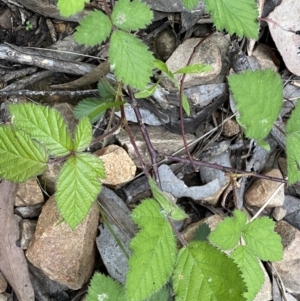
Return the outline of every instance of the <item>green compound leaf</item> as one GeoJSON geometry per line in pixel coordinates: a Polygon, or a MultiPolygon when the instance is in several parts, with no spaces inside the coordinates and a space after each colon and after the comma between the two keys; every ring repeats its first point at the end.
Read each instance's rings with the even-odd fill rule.
{"type": "Polygon", "coordinates": [[[118,30],[113,33],[111,37],[109,52],[109,60],[111,65],[114,70],[116,76],[119,81],[123,81],[123,83],[142,90],[146,87],[150,80],[152,73],[154,59],[152,54],[144,43],[131,34],[118,30]]]}
{"type": "Polygon", "coordinates": [[[95,273],[92,279],[88,289],[88,294],[86,298],[87,301],[107,301],[111,300],[118,301],[126,301],[125,297],[124,290],[120,284],[116,281],[115,281],[111,278],[104,275],[100,273],[95,273]]]}
{"type": "Polygon", "coordinates": [[[133,0],[132,2],[129,0],[119,0],[116,4],[114,8],[111,16],[113,24],[117,27],[123,30],[128,31],[135,31],[139,29],[145,28],[149,24],[150,24],[153,17],[153,13],[148,5],[138,0],[133,0]]]}
{"type": "Polygon", "coordinates": [[[265,70],[247,71],[242,74],[232,75],[228,77],[229,85],[237,104],[237,108],[241,115],[236,119],[242,127],[243,127],[248,138],[253,138],[262,146],[267,145],[263,140],[269,133],[273,126],[274,122],[277,118],[282,106],[283,92],[282,82],[279,75],[275,72],[269,69],[265,70]]]}
{"type": "Polygon", "coordinates": [[[60,156],[67,155],[72,150],[73,146],[71,136],[68,132],[66,122],[58,111],[49,107],[30,103],[25,104],[9,105],[9,109],[12,116],[13,124],[18,128],[28,133],[32,138],[45,145],[49,153],[54,156],[60,156]]]}
{"type": "Polygon", "coordinates": [[[246,291],[246,287],[241,277],[240,272],[236,264],[222,252],[205,242],[196,241],[189,244],[189,246],[180,250],[173,276],[174,289],[176,297],[176,301],[197,300],[201,300],[222,301],[226,300],[235,301],[247,300],[243,297],[243,293],[246,291]]]}
{"type": "Polygon", "coordinates": [[[18,132],[11,126],[0,126],[0,178],[3,178],[13,182],[23,182],[42,173],[46,169],[48,157],[43,147],[31,139],[29,135],[24,132],[18,132]]]}
{"type": "Polygon", "coordinates": [[[165,215],[169,215],[172,219],[177,220],[182,220],[188,217],[186,213],[180,209],[177,205],[166,197],[163,192],[159,189],[154,180],[155,179],[149,178],[149,185],[150,185],[153,196],[163,209],[163,211],[165,215]]]}
{"type": "Polygon", "coordinates": [[[255,3],[255,1],[251,0],[235,1],[237,0],[204,0],[207,11],[211,14],[214,24],[219,31],[224,29],[231,34],[236,33],[239,37],[245,36],[249,38],[257,39],[259,30],[258,15],[258,9],[255,3]]]}
{"type": "Polygon", "coordinates": [[[173,300],[170,294],[170,292],[167,286],[168,285],[164,285],[160,290],[156,292],[152,295],[145,301],[171,301],[173,300]]]}
{"type": "Polygon", "coordinates": [[[92,205],[101,189],[101,185],[99,179],[104,173],[104,169],[102,161],[93,155],[85,153],[70,157],[63,166],[59,174],[57,182],[55,199],[56,197],[57,206],[61,215],[67,224],[73,229],[86,217],[92,205]]]}
{"type": "Polygon", "coordinates": [[[252,301],[260,290],[264,282],[264,274],[257,258],[249,249],[247,246],[238,246],[230,255],[230,256],[238,266],[242,273],[242,276],[245,282],[249,292],[244,293],[244,295],[248,301],[252,301]]]}
{"type": "Polygon", "coordinates": [[[278,261],[282,259],[283,255],[283,247],[281,243],[281,237],[274,231],[275,223],[270,219],[266,217],[262,217],[255,220],[247,224],[243,231],[242,236],[244,239],[246,244],[251,251],[263,261],[278,261]]]}
{"type": "Polygon", "coordinates": [[[194,8],[199,2],[199,0],[182,0],[183,3],[186,9],[190,10],[194,8]]]}
{"type": "Polygon", "coordinates": [[[77,27],[76,32],[74,37],[76,42],[90,46],[94,46],[104,41],[109,35],[112,29],[112,25],[109,19],[105,14],[100,11],[93,11],[82,20],[80,21],[80,25],[77,27]]]}
{"type": "Polygon", "coordinates": [[[130,246],[133,253],[129,260],[129,270],[127,274],[127,280],[125,285],[127,300],[134,301],[138,301],[143,300],[148,297],[154,292],[159,290],[168,280],[172,273],[175,262],[177,251],[175,239],[170,225],[165,218],[161,211],[160,207],[154,199],[145,199],[132,213],[132,220],[142,229],[133,239],[130,246]]]}
{"type": "Polygon", "coordinates": [[[299,150],[300,144],[299,146],[300,136],[300,101],[298,100],[296,107],[293,111],[291,116],[288,121],[286,127],[286,134],[287,138],[286,143],[287,160],[288,180],[289,184],[293,184],[298,181],[300,181],[300,154],[299,150]]]}
{"type": "Polygon", "coordinates": [[[237,246],[237,245],[247,221],[247,217],[245,213],[240,211],[236,210],[232,213],[234,213],[234,218],[228,217],[218,224],[216,230],[212,231],[208,238],[211,243],[223,250],[228,250],[232,249],[237,246]]]}
{"type": "Polygon", "coordinates": [[[192,64],[194,65],[189,65],[182,68],[173,73],[176,74],[187,74],[200,73],[212,70],[212,67],[208,65],[200,64],[192,64]]]}
{"type": "Polygon", "coordinates": [[[88,0],[58,0],[58,8],[59,10],[61,15],[67,17],[71,15],[75,14],[83,10],[85,1],[87,3],[90,1],[88,0]]]}
{"type": "Polygon", "coordinates": [[[155,68],[156,68],[161,71],[163,72],[175,83],[176,87],[179,87],[178,83],[174,76],[174,74],[170,71],[168,67],[163,61],[159,60],[155,59],[157,60],[154,60],[154,64],[155,68]]]}
{"type": "Polygon", "coordinates": [[[91,142],[92,138],[92,127],[88,117],[82,117],[84,118],[80,119],[79,123],[76,128],[75,132],[74,145],[74,151],[82,151],[88,147],[91,142]]]}

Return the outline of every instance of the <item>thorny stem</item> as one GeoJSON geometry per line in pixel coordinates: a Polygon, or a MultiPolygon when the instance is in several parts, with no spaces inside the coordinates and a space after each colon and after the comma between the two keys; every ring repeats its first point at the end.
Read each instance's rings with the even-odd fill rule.
{"type": "MultiPolygon", "coordinates": [[[[242,170],[237,169],[216,164],[212,163],[204,162],[194,159],[193,160],[194,165],[203,166],[214,169],[220,170],[224,172],[229,172],[235,174],[239,176],[253,176],[259,178],[273,181],[282,183],[287,184],[287,180],[281,178],[273,177],[256,173],[254,172],[249,172],[242,170]]],[[[186,163],[190,163],[189,159],[187,159],[180,157],[169,155],[165,155],[166,158],[173,161],[177,162],[186,163]]]]}
{"type": "MultiPolygon", "coordinates": [[[[183,86],[186,75],[187,74],[183,74],[181,79],[180,82],[180,86],[179,97],[180,101],[179,102],[180,122],[182,137],[185,149],[188,156],[189,160],[193,167],[196,172],[197,169],[193,162],[195,162],[194,161],[189,150],[188,145],[186,138],[184,126],[183,106],[183,86]]],[[[193,58],[195,54],[197,49],[208,37],[212,35],[212,33],[210,33],[196,44],[192,52],[186,65],[186,66],[190,65],[193,58]]]]}
{"type": "Polygon", "coordinates": [[[152,144],[149,136],[145,126],[142,120],[142,118],[137,102],[136,98],[134,96],[133,91],[129,88],[131,87],[127,87],[131,101],[131,105],[134,111],[143,137],[146,144],[146,146],[150,155],[153,170],[155,177],[160,189],[161,189],[161,184],[159,178],[157,163],[157,152],[154,148],[152,144]]]}
{"type": "Polygon", "coordinates": [[[126,131],[129,137],[131,143],[139,160],[145,175],[148,179],[150,176],[150,175],[146,166],[138,149],[131,131],[130,127],[128,125],[128,121],[127,123],[124,107],[124,105],[121,105],[120,108],[121,113],[121,117],[124,121],[123,123],[126,131]]]}

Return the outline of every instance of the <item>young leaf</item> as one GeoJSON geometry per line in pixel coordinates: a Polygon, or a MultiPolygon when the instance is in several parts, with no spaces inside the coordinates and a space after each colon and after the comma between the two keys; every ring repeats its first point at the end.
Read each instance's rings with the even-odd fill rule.
{"type": "Polygon", "coordinates": [[[109,19],[105,14],[100,11],[93,11],[82,20],[80,21],[80,25],[76,28],[76,32],[74,37],[75,41],[81,44],[84,44],[88,46],[94,46],[104,41],[109,35],[112,29],[112,25],[109,19]]]}
{"type": "Polygon", "coordinates": [[[237,210],[233,212],[235,218],[228,217],[218,224],[216,230],[212,231],[208,238],[211,243],[223,250],[228,250],[232,249],[237,246],[237,245],[247,221],[247,217],[245,213],[237,210]]]}
{"type": "Polygon", "coordinates": [[[103,99],[107,101],[111,101],[115,99],[116,93],[116,91],[111,85],[105,78],[102,78],[98,83],[97,87],[98,89],[99,94],[101,97],[103,99]]]}
{"type": "Polygon", "coordinates": [[[74,110],[74,114],[75,118],[79,119],[85,116],[90,116],[88,115],[93,114],[94,118],[90,118],[90,122],[93,123],[98,121],[103,116],[105,112],[104,110],[96,115],[94,114],[95,110],[99,108],[104,102],[105,104],[104,100],[93,98],[86,98],[79,102],[77,106],[76,106],[74,110]]]}
{"type": "Polygon", "coordinates": [[[264,282],[264,274],[257,258],[249,249],[247,246],[239,246],[230,254],[230,258],[232,258],[242,272],[242,276],[246,284],[248,291],[244,293],[244,295],[248,301],[252,301],[260,290],[264,282]]]}
{"type": "Polygon", "coordinates": [[[137,301],[143,300],[161,288],[168,280],[172,273],[175,262],[177,252],[175,239],[170,225],[165,218],[161,211],[160,207],[154,199],[145,199],[132,213],[132,219],[142,229],[133,239],[130,246],[133,252],[129,260],[129,270],[127,274],[127,280],[125,285],[126,291],[126,300],[137,301]]]}
{"type": "Polygon", "coordinates": [[[190,114],[190,106],[185,94],[183,94],[182,97],[182,106],[185,112],[189,117],[190,114]]]}
{"type": "Polygon", "coordinates": [[[237,119],[241,126],[244,127],[247,137],[255,139],[259,144],[263,144],[263,140],[269,133],[273,126],[274,122],[277,118],[282,106],[283,92],[282,82],[279,75],[270,69],[265,70],[247,71],[242,74],[232,75],[228,77],[229,85],[237,104],[237,108],[241,115],[237,119]]]}
{"type": "Polygon", "coordinates": [[[68,154],[72,150],[73,146],[71,136],[68,132],[66,122],[58,111],[49,107],[30,103],[25,104],[9,105],[9,109],[12,116],[13,124],[18,128],[26,132],[34,139],[44,144],[51,155],[58,156],[62,156],[68,154]]]}
{"type": "MultiPolygon", "coordinates": [[[[155,68],[156,68],[161,71],[165,73],[173,82],[177,82],[175,78],[173,73],[168,69],[168,67],[163,61],[159,60],[155,59],[157,60],[154,60],[154,64],[155,68]]],[[[177,84],[178,86],[178,83],[177,84]]]]}
{"type": "Polygon", "coordinates": [[[29,135],[24,132],[18,132],[11,126],[0,126],[0,177],[13,182],[23,182],[42,173],[46,169],[48,158],[44,148],[36,142],[32,140],[29,135]]]}
{"type": "Polygon", "coordinates": [[[90,1],[88,0],[58,0],[58,8],[60,12],[61,15],[67,17],[83,10],[85,1],[87,3],[90,1]]]}
{"type": "Polygon", "coordinates": [[[176,74],[187,74],[200,73],[212,70],[212,67],[210,65],[196,64],[192,64],[194,65],[189,65],[182,68],[173,73],[176,74]]]}
{"type": "Polygon", "coordinates": [[[171,218],[175,220],[182,220],[188,217],[186,213],[181,210],[175,203],[170,200],[164,195],[162,191],[160,191],[155,182],[152,178],[149,178],[149,185],[150,185],[153,196],[163,209],[166,215],[170,215],[171,218]]]}
{"type": "Polygon", "coordinates": [[[225,301],[223,300],[239,301],[246,300],[243,296],[243,294],[246,290],[245,284],[242,279],[237,265],[223,253],[212,246],[205,242],[197,241],[189,244],[187,248],[182,248],[179,253],[173,277],[174,290],[176,297],[176,301],[197,300],[206,300],[225,301]]]}
{"type": "Polygon", "coordinates": [[[142,91],[140,91],[136,93],[135,94],[135,98],[137,99],[146,98],[152,95],[156,90],[159,83],[158,81],[155,85],[152,85],[148,87],[142,91]]]}
{"type": "Polygon", "coordinates": [[[201,224],[196,231],[193,237],[193,241],[208,241],[208,237],[211,232],[211,231],[208,225],[205,222],[201,224]]]}
{"type": "Polygon", "coordinates": [[[111,278],[104,275],[100,273],[95,273],[92,279],[88,289],[88,294],[86,298],[87,301],[107,301],[111,300],[118,301],[125,301],[124,289],[122,287],[117,281],[115,281],[111,278]]]}
{"type": "Polygon", "coordinates": [[[83,118],[81,117],[87,116],[90,120],[91,124],[99,120],[103,116],[107,109],[114,107],[117,107],[125,103],[123,102],[106,102],[105,100],[93,98],[87,98],[78,103],[74,110],[74,116],[78,119],[83,118]]]}
{"type": "Polygon", "coordinates": [[[266,217],[262,217],[255,220],[247,224],[243,231],[242,236],[245,240],[246,244],[251,251],[263,261],[278,261],[282,259],[283,255],[283,247],[281,243],[281,237],[274,231],[275,223],[270,219],[266,217]]]}
{"type": "Polygon", "coordinates": [[[92,139],[92,127],[88,118],[89,117],[82,117],[84,118],[80,119],[79,123],[76,128],[75,132],[74,145],[74,151],[82,151],[89,146],[90,143],[92,139]]]}
{"type": "Polygon", "coordinates": [[[258,15],[258,9],[255,3],[255,1],[251,0],[235,1],[237,0],[205,0],[205,6],[208,12],[211,14],[214,24],[219,31],[224,29],[231,34],[236,33],[239,37],[245,36],[249,38],[257,39],[259,30],[258,15]]]}
{"type": "Polygon", "coordinates": [[[104,169],[102,161],[96,157],[90,154],[85,153],[83,154],[78,154],[69,158],[63,166],[59,174],[57,182],[55,199],[56,197],[57,206],[61,215],[67,224],[73,229],[86,217],[92,205],[101,189],[101,185],[99,179],[99,175],[104,175],[104,169]]]}
{"type": "Polygon", "coordinates": [[[129,85],[135,88],[144,89],[147,85],[150,80],[150,76],[152,75],[153,63],[154,59],[152,53],[148,50],[146,45],[141,41],[131,34],[118,30],[113,33],[111,37],[110,45],[109,50],[109,60],[111,64],[115,70],[115,74],[118,80],[124,82],[124,84],[129,85]]]}
{"type": "Polygon", "coordinates": [[[117,27],[123,30],[128,31],[136,31],[146,27],[146,25],[150,24],[153,17],[153,13],[150,8],[147,4],[143,3],[139,0],[133,0],[132,2],[129,0],[118,0],[114,8],[111,16],[113,24],[117,27]],[[134,18],[132,17],[134,14],[134,18]]]}
{"type": "Polygon", "coordinates": [[[298,100],[296,107],[293,111],[291,116],[288,121],[286,127],[286,134],[287,138],[286,142],[287,164],[288,176],[288,180],[289,184],[293,184],[298,181],[300,181],[300,160],[299,143],[300,121],[299,117],[300,115],[300,101],[298,100]]]}
{"type": "Polygon", "coordinates": [[[199,2],[199,0],[183,0],[183,3],[186,9],[190,10],[194,8],[199,2]]]}

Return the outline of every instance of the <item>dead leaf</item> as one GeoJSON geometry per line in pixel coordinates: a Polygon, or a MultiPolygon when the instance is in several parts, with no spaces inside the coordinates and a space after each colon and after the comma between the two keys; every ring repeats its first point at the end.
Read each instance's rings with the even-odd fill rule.
{"type": "Polygon", "coordinates": [[[17,186],[18,185],[5,180],[0,183],[0,262],[0,269],[6,279],[12,287],[19,301],[33,301],[35,300],[33,288],[29,276],[28,266],[23,251],[16,243],[20,239],[19,226],[15,216],[13,208],[17,186]]]}
{"type": "Polygon", "coordinates": [[[268,23],[271,34],[274,41],[286,65],[290,72],[296,75],[300,76],[300,58],[299,54],[300,46],[300,35],[295,33],[300,30],[299,20],[300,18],[300,1],[288,0],[282,0],[281,4],[276,7],[273,12],[270,13],[268,17],[261,19],[268,23]]]}

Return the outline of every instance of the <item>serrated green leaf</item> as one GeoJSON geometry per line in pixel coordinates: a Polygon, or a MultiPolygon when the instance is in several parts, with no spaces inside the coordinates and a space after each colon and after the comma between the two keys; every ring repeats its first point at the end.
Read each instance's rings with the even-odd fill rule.
{"type": "Polygon", "coordinates": [[[282,106],[283,94],[283,86],[279,75],[275,72],[269,69],[265,70],[247,71],[242,74],[232,75],[228,77],[229,85],[237,104],[237,108],[241,115],[236,119],[244,129],[247,137],[257,140],[257,142],[262,144],[263,140],[269,133],[273,126],[274,122],[277,118],[282,106]]]}
{"type": "Polygon", "coordinates": [[[155,68],[156,68],[165,73],[172,81],[178,85],[177,81],[174,76],[174,75],[168,68],[168,67],[163,61],[159,60],[155,59],[157,60],[154,60],[154,64],[155,68]]]}
{"type": "Polygon", "coordinates": [[[77,43],[82,44],[89,46],[94,46],[103,42],[109,35],[112,29],[112,25],[109,19],[105,14],[100,11],[93,11],[82,20],[81,19],[80,24],[76,29],[75,33],[74,38],[77,43]]]}
{"type": "Polygon", "coordinates": [[[135,98],[137,99],[146,98],[152,95],[156,90],[159,83],[158,81],[155,85],[152,85],[148,87],[142,91],[140,91],[136,93],[135,94],[135,98]]]}
{"type": "Polygon", "coordinates": [[[194,65],[189,65],[182,68],[173,73],[176,74],[189,74],[200,73],[212,70],[212,67],[210,65],[198,64],[192,64],[194,65]]]}
{"type": "Polygon", "coordinates": [[[160,191],[155,182],[152,178],[149,178],[149,185],[150,185],[153,196],[163,209],[165,214],[165,215],[169,215],[172,219],[177,220],[182,220],[188,217],[186,213],[181,210],[177,205],[166,197],[162,191],[160,191]]]}
{"type": "Polygon", "coordinates": [[[222,301],[226,300],[235,301],[247,300],[243,297],[243,293],[246,291],[246,287],[241,277],[240,272],[236,264],[222,252],[205,242],[198,241],[190,243],[187,247],[180,250],[173,276],[173,284],[176,297],[176,301],[199,300],[222,301]]]}
{"type": "Polygon", "coordinates": [[[102,78],[98,83],[97,87],[98,89],[99,94],[101,97],[103,99],[107,101],[110,100],[108,101],[114,100],[116,95],[116,91],[108,81],[104,78],[102,78]]]}
{"type": "Polygon", "coordinates": [[[118,30],[113,33],[111,37],[110,45],[109,50],[109,60],[114,70],[117,79],[127,85],[140,89],[144,89],[150,81],[150,76],[152,75],[153,63],[154,59],[152,54],[144,43],[137,38],[131,34],[118,30]]]}
{"type": "Polygon", "coordinates": [[[86,299],[88,301],[125,301],[124,289],[122,287],[117,281],[115,281],[111,278],[104,275],[100,273],[95,273],[92,278],[91,282],[88,289],[88,293],[86,299]]]}
{"type": "Polygon", "coordinates": [[[259,30],[258,15],[258,9],[256,5],[255,1],[251,0],[235,1],[237,0],[205,0],[205,6],[208,12],[210,13],[213,20],[214,24],[219,31],[224,29],[231,34],[236,33],[239,37],[245,36],[249,38],[257,39],[259,30]]]}
{"type": "Polygon", "coordinates": [[[299,150],[300,138],[300,103],[299,98],[296,107],[293,111],[287,123],[286,128],[286,146],[287,160],[288,182],[289,184],[293,184],[298,181],[300,181],[300,154],[299,150]]]}
{"type": "Polygon", "coordinates": [[[247,217],[245,213],[237,210],[233,211],[234,216],[233,218],[229,217],[225,218],[222,222],[219,223],[214,231],[212,231],[208,238],[211,243],[223,250],[228,250],[232,249],[237,246],[237,245],[247,221],[247,217]]]}
{"type": "Polygon", "coordinates": [[[58,0],[58,8],[60,12],[61,15],[67,17],[71,15],[75,14],[83,10],[84,6],[84,3],[89,3],[89,0],[58,0]]]}
{"type": "Polygon", "coordinates": [[[244,295],[248,301],[252,301],[260,290],[264,282],[264,274],[257,258],[249,249],[247,246],[238,246],[230,255],[230,256],[238,266],[242,273],[242,276],[246,284],[248,291],[244,295]]]}
{"type": "Polygon", "coordinates": [[[29,134],[32,138],[45,145],[49,153],[54,156],[60,156],[67,155],[72,150],[73,146],[71,136],[68,132],[66,122],[58,111],[49,107],[30,103],[25,104],[9,105],[9,109],[12,116],[13,124],[19,129],[21,129],[29,134]]]}
{"type": "Polygon", "coordinates": [[[170,294],[170,292],[167,286],[168,285],[164,285],[160,290],[156,292],[152,295],[145,301],[171,301],[173,300],[170,294]]]}
{"type": "Polygon", "coordinates": [[[189,117],[190,115],[190,107],[189,103],[185,94],[182,94],[182,106],[185,112],[189,117]]]}
{"type": "Polygon", "coordinates": [[[88,147],[91,142],[92,138],[92,127],[88,117],[84,117],[80,119],[79,123],[76,128],[75,132],[74,145],[74,151],[82,151],[88,147]]]}
{"type": "Polygon", "coordinates": [[[211,232],[211,231],[208,225],[205,222],[201,224],[196,231],[193,237],[193,241],[208,241],[208,237],[211,232]]]}
{"type": "Polygon", "coordinates": [[[150,24],[153,17],[153,13],[148,5],[138,0],[132,0],[134,1],[126,0],[118,0],[114,8],[111,16],[113,24],[117,27],[123,30],[128,31],[137,31],[138,29],[142,29],[146,27],[146,25],[150,24]],[[134,14],[134,18],[132,17],[134,14]]]}
{"type": "Polygon", "coordinates": [[[101,185],[99,179],[99,175],[104,173],[104,170],[102,161],[96,157],[90,154],[85,153],[83,154],[79,154],[69,157],[65,164],[63,166],[59,174],[56,187],[56,192],[55,196],[58,209],[65,222],[73,229],[86,217],[92,205],[101,189],[101,185]]]}
{"type": "Polygon", "coordinates": [[[274,231],[275,223],[270,219],[266,217],[255,219],[255,220],[247,224],[242,233],[242,237],[243,237],[248,248],[257,256],[264,261],[278,261],[282,259],[283,255],[283,247],[281,243],[281,239],[279,235],[274,231]]]}
{"type": "Polygon", "coordinates": [[[199,0],[182,0],[183,3],[186,9],[190,10],[196,7],[199,2],[199,0]]]}
{"type": "Polygon", "coordinates": [[[3,178],[13,182],[23,182],[42,173],[46,169],[48,158],[44,148],[36,142],[32,140],[29,135],[24,132],[17,131],[11,126],[0,126],[0,178],[3,178]]]}
{"type": "Polygon", "coordinates": [[[154,292],[159,290],[168,280],[172,273],[176,257],[177,251],[175,239],[170,225],[165,218],[161,211],[160,207],[154,199],[145,199],[132,213],[132,218],[134,222],[138,224],[141,230],[134,238],[130,245],[133,253],[129,260],[129,270],[127,274],[127,280],[125,285],[126,291],[126,296],[128,301],[138,301],[143,300],[148,297],[154,292]]]}

